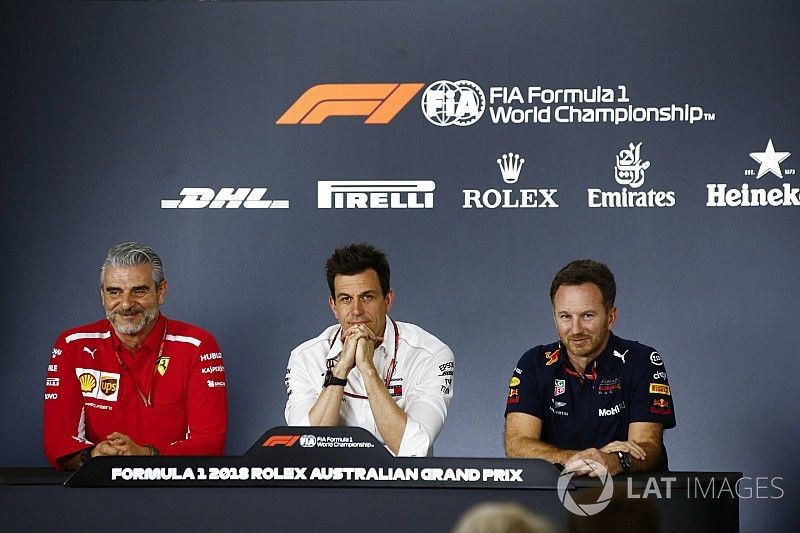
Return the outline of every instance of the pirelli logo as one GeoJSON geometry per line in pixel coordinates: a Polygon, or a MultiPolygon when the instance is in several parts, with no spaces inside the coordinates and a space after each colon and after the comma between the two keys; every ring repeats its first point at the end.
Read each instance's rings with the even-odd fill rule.
{"type": "Polygon", "coordinates": [[[289,436],[280,435],[276,435],[268,438],[262,445],[262,447],[270,447],[279,446],[290,447],[294,445],[298,441],[300,437],[299,435],[289,436]]]}
{"type": "Polygon", "coordinates": [[[365,116],[364,124],[388,124],[410,101],[424,85],[423,83],[367,83],[365,84],[322,84],[313,86],[304,92],[275,123],[279,125],[319,125],[331,116],[365,116]]]}
{"type": "Polygon", "coordinates": [[[355,208],[368,209],[433,209],[434,199],[435,182],[431,180],[397,180],[393,181],[318,181],[318,209],[351,209],[355,208]]]}
{"type": "Polygon", "coordinates": [[[664,384],[650,383],[649,386],[649,391],[650,393],[667,395],[671,395],[670,388],[669,386],[664,384]]]}

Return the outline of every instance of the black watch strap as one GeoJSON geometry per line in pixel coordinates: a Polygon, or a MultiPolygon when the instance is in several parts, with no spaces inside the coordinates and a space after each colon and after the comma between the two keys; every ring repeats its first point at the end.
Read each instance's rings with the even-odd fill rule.
{"type": "Polygon", "coordinates": [[[80,461],[81,465],[82,465],[89,461],[92,457],[92,452],[94,448],[95,447],[91,447],[85,449],[80,452],[80,461]]]}
{"type": "Polygon", "coordinates": [[[623,452],[617,452],[622,469],[623,474],[630,474],[631,470],[631,461],[630,457],[627,453],[623,452]]]}
{"type": "Polygon", "coordinates": [[[330,385],[337,386],[345,386],[347,383],[347,379],[338,378],[334,376],[331,370],[328,370],[325,375],[325,378],[323,384],[323,388],[330,385]]]}

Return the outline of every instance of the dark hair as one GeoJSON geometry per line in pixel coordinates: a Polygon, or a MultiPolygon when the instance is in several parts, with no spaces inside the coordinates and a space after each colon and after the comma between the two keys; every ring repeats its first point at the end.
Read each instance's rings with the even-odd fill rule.
{"type": "Polygon", "coordinates": [[[335,298],[334,282],[337,275],[343,275],[347,276],[359,274],[369,269],[373,269],[377,274],[383,295],[386,296],[390,288],[390,268],[385,253],[371,245],[367,243],[352,244],[336,250],[331,257],[327,259],[325,267],[327,280],[330,290],[331,296],[335,298]]]}
{"type": "Polygon", "coordinates": [[[614,305],[616,293],[616,286],[613,274],[610,270],[607,265],[590,259],[579,259],[571,262],[562,268],[555,276],[552,282],[550,291],[551,303],[554,303],[554,298],[558,288],[562,285],[579,285],[585,283],[593,283],[598,286],[601,292],[605,309],[609,311],[614,305]]]}

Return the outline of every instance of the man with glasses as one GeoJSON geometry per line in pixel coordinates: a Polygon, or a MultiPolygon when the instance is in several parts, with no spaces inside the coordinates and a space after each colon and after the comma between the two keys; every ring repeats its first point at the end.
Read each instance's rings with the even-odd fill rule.
{"type": "Polygon", "coordinates": [[[75,469],[92,457],[132,455],[223,455],[225,445],[227,417],[226,380],[221,351],[213,336],[201,328],[164,317],[160,312],[168,288],[161,259],[152,248],[129,241],[111,248],[102,266],[100,276],[100,295],[107,319],[65,331],[56,341],[49,364],[44,397],[44,448],[48,461],[58,469],[75,469]]]}
{"type": "Polygon", "coordinates": [[[336,250],[326,263],[326,273],[330,292],[329,305],[339,324],[328,327],[318,336],[300,345],[291,352],[285,380],[288,397],[285,412],[287,424],[297,426],[357,426],[369,430],[396,456],[432,456],[433,444],[444,423],[453,388],[454,356],[448,346],[416,325],[397,321],[388,317],[395,295],[389,284],[390,270],[385,254],[370,244],[355,244],[336,250]]]}

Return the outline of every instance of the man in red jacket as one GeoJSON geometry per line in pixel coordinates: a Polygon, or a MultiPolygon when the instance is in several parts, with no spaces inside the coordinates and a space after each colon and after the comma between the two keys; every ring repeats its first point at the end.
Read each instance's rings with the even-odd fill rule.
{"type": "Polygon", "coordinates": [[[160,312],[168,287],[161,260],[153,249],[133,242],[112,246],[101,269],[101,297],[107,319],[65,331],[56,341],[49,364],[44,397],[44,449],[49,462],[58,469],[75,469],[91,457],[129,455],[220,455],[224,453],[227,419],[226,380],[221,351],[213,336],[201,328],[164,317],[160,312]]]}

